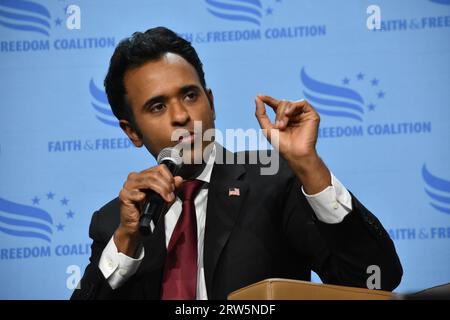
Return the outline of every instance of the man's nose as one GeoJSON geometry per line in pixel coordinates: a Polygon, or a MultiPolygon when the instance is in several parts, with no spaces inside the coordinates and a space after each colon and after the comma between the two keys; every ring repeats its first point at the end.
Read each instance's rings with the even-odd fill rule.
{"type": "Polygon", "coordinates": [[[180,102],[178,101],[173,103],[170,109],[171,115],[171,121],[173,126],[183,126],[190,121],[190,116],[186,107],[180,102]]]}

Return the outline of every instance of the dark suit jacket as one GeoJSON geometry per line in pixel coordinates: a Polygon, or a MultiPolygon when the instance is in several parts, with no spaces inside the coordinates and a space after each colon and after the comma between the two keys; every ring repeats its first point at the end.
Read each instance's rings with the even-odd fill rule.
{"type": "MultiPolygon", "coordinates": [[[[352,195],[353,210],[339,224],[327,224],[319,222],[301,190],[301,183],[280,156],[280,168],[277,175],[260,175],[261,164],[241,164],[229,165],[215,163],[208,188],[208,194],[204,246],[204,267],[208,299],[225,299],[231,291],[270,277],[310,280],[310,271],[314,270],[325,283],[364,287],[370,274],[366,272],[368,265],[378,265],[381,271],[381,289],[392,290],[399,285],[402,275],[402,268],[392,241],[376,217],[372,214],[352,195]],[[229,196],[229,188],[239,188],[240,196],[229,196]]],[[[118,226],[120,221],[119,202],[117,197],[93,214],[89,232],[93,241],[90,262],[81,281],[81,288],[74,291],[71,299],[159,299],[162,275],[166,252],[164,228],[164,218],[160,220],[153,234],[144,240],[145,256],[137,272],[120,288],[113,291],[97,266],[103,250],[118,226]]]]}

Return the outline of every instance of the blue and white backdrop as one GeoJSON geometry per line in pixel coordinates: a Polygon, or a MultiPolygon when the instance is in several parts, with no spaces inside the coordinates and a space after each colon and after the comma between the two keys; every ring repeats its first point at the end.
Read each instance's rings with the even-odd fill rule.
{"type": "Polygon", "coordinates": [[[207,82],[215,94],[218,128],[259,129],[254,116],[254,96],[260,92],[287,99],[307,98],[317,109],[322,117],[318,147],[321,155],[335,174],[385,225],[394,241],[404,267],[404,278],[396,292],[410,292],[450,281],[450,1],[446,0],[188,0],[0,0],[0,265],[0,299],[67,299],[88,262],[90,247],[88,228],[92,212],[117,195],[128,173],[152,166],[155,162],[145,151],[135,149],[121,131],[109,108],[102,84],[113,49],[121,39],[135,32],[161,25],[170,27],[194,44],[204,62],[207,82]]]}

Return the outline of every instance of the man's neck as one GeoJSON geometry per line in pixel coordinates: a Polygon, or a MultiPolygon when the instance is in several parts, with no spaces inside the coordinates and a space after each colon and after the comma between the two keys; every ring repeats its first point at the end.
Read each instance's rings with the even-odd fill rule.
{"type": "Polygon", "coordinates": [[[184,179],[194,179],[199,176],[204,169],[206,165],[207,164],[203,162],[200,164],[183,165],[177,174],[177,175],[181,176],[184,179]]]}
{"type": "Polygon", "coordinates": [[[198,164],[189,164],[183,165],[178,174],[185,179],[199,179],[204,181],[209,182],[211,174],[212,167],[215,161],[216,147],[214,142],[207,146],[203,152],[203,154],[207,155],[206,158],[202,159],[202,163],[198,164]]]}

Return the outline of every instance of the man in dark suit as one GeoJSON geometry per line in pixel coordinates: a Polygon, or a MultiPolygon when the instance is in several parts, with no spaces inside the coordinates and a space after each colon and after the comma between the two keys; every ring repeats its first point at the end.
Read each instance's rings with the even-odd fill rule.
{"type": "Polygon", "coordinates": [[[175,145],[192,152],[183,153],[184,165],[175,177],[163,164],[129,175],[118,197],[93,214],[89,233],[93,240],[91,259],[79,286],[73,294],[72,299],[225,299],[230,292],[263,279],[274,277],[309,280],[312,269],[327,283],[361,287],[368,287],[370,275],[368,267],[376,266],[379,271],[377,289],[392,290],[400,283],[402,269],[392,241],[380,223],[331,173],[315,151],[320,116],[306,100],[288,101],[260,95],[256,97],[256,116],[268,139],[276,150],[271,159],[281,154],[275,174],[262,174],[264,167],[260,161],[253,162],[255,152],[243,153],[245,161],[205,138],[205,133],[213,131],[215,116],[212,91],[206,87],[201,63],[191,44],[166,28],[154,28],[126,39],[119,44],[112,57],[105,85],[110,104],[124,131],[137,147],[145,146],[155,158],[163,148],[175,145]],[[138,231],[141,208],[149,189],[159,194],[167,203],[167,210],[158,221],[152,222],[153,234],[144,238],[138,231]],[[265,111],[265,103],[275,110],[277,120],[273,124],[265,111]],[[190,193],[186,191],[194,183],[196,189],[190,193]],[[187,134],[178,135],[173,132],[180,129],[187,134]]]}

